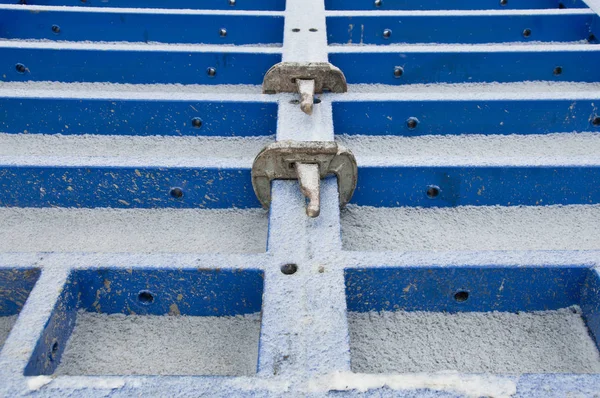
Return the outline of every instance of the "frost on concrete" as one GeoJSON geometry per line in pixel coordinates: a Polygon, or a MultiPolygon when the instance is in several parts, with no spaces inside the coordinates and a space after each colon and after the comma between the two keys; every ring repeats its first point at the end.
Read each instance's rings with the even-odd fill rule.
{"type": "Polygon", "coordinates": [[[390,373],[431,372],[452,370],[464,373],[600,373],[600,356],[583,320],[578,306],[552,311],[544,311],[524,313],[486,312],[445,313],[441,312],[370,312],[366,313],[350,312],[348,318],[349,323],[352,371],[367,373],[390,373]]]}
{"type": "Polygon", "coordinates": [[[8,336],[17,319],[17,315],[13,315],[11,316],[0,316],[0,348],[1,348],[8,336]]]}
{"type": "Polygon", "coordinates": [[[245,253],[265,252],[266,247],[268,216],[266,211],[259,209],[108,209],[101,208],[91,209],[56,208],[0,208],[0,252],[85,252],[108,253],[122,252],[133,253],[245,253]]]}
{"type": "Polygon", "coordinates": [[[351,205],[342,211],[341,218],[343,246],[346,250],[359,251],[466,251],[489,250],[593,250],[600,249],[600,232],[597,227],[600,222],[600,205],[544,206],[464,206],[452,208],[421,208],[415,207],[381,208],[351,205]]]}
{"type": "Polygon", "coordinates": [[[211,375],[248,376],[256,374],[260,328],[260,313],[246,315],[217,317],[181,316],[149,316],[114,314],[102,314],[79,311],[75,328],[68,342],[59,366],[56,371],[56,375],[211,375]]]}

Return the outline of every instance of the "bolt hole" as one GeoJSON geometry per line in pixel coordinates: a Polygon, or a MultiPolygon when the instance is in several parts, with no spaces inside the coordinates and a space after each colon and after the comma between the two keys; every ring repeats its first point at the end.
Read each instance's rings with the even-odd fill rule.
{"type": "Polygon", "coordinates": [[[300,32],[301,29],[297,28],[293,28],[292,31],[293,32],[297,32],[295,33],[300,32]]]}
{"type": "Polygon", "coordinates": [[[439,196],[440,192],[441,191],[439,187],[434,185],[430,185],[427,189],[426,194],[428,198],[433,199],[437,198],[439,196]]]}
{"type": "Polygon", "coordinates": [[[600,126],[600,116],[596,116],[594,117],[593,117],[592,121],[592,125],[598,127],[600,126]]]}
{"type": "Polygon", "coordinates": [[[236,0],[229,0],[229,5],[231,6],[235,6],[236,4],[236,0]]]}
{"type": "Polygon", "coordinates": [[[297,99],[292,99],[294,100],[290,100],[289,103],[295,105],[299,104],[301,102],[297,99]]]}
{"type": "Polygon", "coordinates": [[[465,291],[458,291],[454,296],[455,301],[460,302],[464,302],[468,300],[469,296],[469,292],[465,291]]]}
{"type": "Polygon", "coordinates": [[[500,5],[502,6],[506,6],[508,2],[507,0],[500,0],[500,5]]]}
{"type": "Polygon", "coordinates": [[[170,193],[170,194],[173,198],[180,199],[184,196],[184,193],[182,189],[178,187],[171,188],[170,193]]]}
{"type": "Polygon", "coordinates": [[[394,73],[395,78],[398,78],[402,76],[404,72],[404,69],[401,67],[395,67],[394,72],[394,73]]]}
{"type": "Polygon", "coordinates": [[[383,2],[381,1],[383,0],[375,0],[374,2],[374,6],[377,7],[381,7],[383,2]]]}
{"type": "Polygon", "coordinates": [[[408,129],[412,130],[416,128],[417,127],[419,122],[417,118],[413,117],[411,117],[407,119],[406,124],[408,128],[408,129]]]}
{"type": "Polygon", "coordinates": [[[565,9],[566,7],[563,3],[559,3],[558,6],[559,9],[565,9]]]}
{"type": "Polygon", "coordinates": [[[214,77],[216,74],[216,68],[212,67],[208,67],[210,68],[207,68],[207,75],[210,77],[214,77]]]}
{"type": "Polygon", "coordinates": [[[531,36],[531,29],[527,28],[528,29],[524,29],[523,33],[523,37],[527,38],[531,36]]]}
{"type": "Polygon", "coordinates": [[[24,64],[18,63],[15,66],[16,71],[19,73],[24,73],[28,70],[27,69],[24,64]]]}
{"type": "Polygon", "coordinates": [[[281,272],[286,275],[290,275],[295,274],[298,268],[296,264],[290,263],[291,264],[286,264],[281,266],[281,272]]]}
{"type": "Polygon", "coordinates": [[[193,117],[195,118],[192,118],[192,126],[196,128],[200,128],[201,127],[203,123],[201,118],[197,117],[193,117]]]}
{"type": "Polygon", "coordinates": [[[312,32],[316,32],[319,30],[316,28],[310,28],[309,31],[312,32]]]}
{"type": "Polygon", "coordinates": [[[225,28],[221,28],[219,31],[220,38],[221,37],[226,37],[227,35],[227,30],[225,28]]]}
{"type": "Polygon", "coordinates": [[[587,39],[588,42],[591,43],[597,43],[598,41],[595,35],[594,34],[590,34],[587,39]]]}
{"type": "Polygon", "coordinates": [[[138,293],[138,300],[141,304],[148,305],[153,303],[154,299],[154,297],[152,293],[148,291],[145,290],[138,293]]]}
{"type": "Polygon", "coordinates": [[[554,75],[558,76],[562,74],[563,70],[564,69],[560,66],[556,66],[558,67],[555,67],[553,71],[554,75]]]}
{"type": "Polygon", "coordinates": [[[386,39],[390,38],[392,33],[393,32],[389,29],[384,29],[383,33],[383,37],[386,39]]]}
{"type": "Polygon", "coordinates": [[[54,342],[54,344],[52,346],[51,351],[53,355],[57,353],[58,352],[59,346],[58,342],[54,342]]]}
{"type": "Polygon", "coordinates": [[[52,25],[51,29],[53,33],[57,34],[60,33],[60,26],[56,25],[52,25]]]}
{"type": "Polygon", "coordinates": [[[313,100],[313,104],[319,104],[321,103],[321,99],[317,98],[314,98],[313,100]]]}

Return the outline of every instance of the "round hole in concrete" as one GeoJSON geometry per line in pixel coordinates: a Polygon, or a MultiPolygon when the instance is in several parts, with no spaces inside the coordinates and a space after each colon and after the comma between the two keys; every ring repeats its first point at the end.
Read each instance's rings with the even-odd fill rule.
{"type": "Polygon", "coordinates": [[[527,28],[528,29],[524,29],[523,34],[524,37],[526,38],[530,37],[532,32],[531,33],[531,29],[527,28]]]}
{"type": "Polygon", "coordinates": [[[398,66],[394,68],[394,77],[397,78],[401,77],[403,75],[404,71],[404,69],[402,67],[398,66]]]}
{"type": "Polygon", "coordinates": [[[454,296],[455,301],[460,302],[464,302],[468,300],[469,296],[469,292],[465,291],[459,291],[455,293],[454,296]]]}
{"type": "Polygon", "coordinates": [[[147,305],[152,304],[154,300],[154,296],[153,295],[150,291],[145,290],[138,292],[138,301],[142,304],[147,305]]]}
{"type": "Polygon", "coordinates": [[[408,129],[413,130],[417,127],[419,122],[417,118],[413,117],[411,117],[407,119],[406,124],[408,129]]]}
{"type": "Polygon", "coordinates": [[[313,100],[313,104],[319,104],[321,103],[321,99],[317,98],[314,98],[313,100]]]}
{"type": "Polygon", "coordinates": [[[291,275],[297,272],[298,267],[297,265],[293,263],[288,263],[290,264],[285,264],[281,266],[281,272],[286,275],[291,275]]]}
{"type": "Polygon", "coordinates": [[[27,69],[25,65],[21,63],[17,63],[15,66],[16,71],[19,73],[24,73],[28,70],[27,69]]]}
{"type": "Polygon", "coordinates": [[[295,33],[300,32],[300,29],[298,28],[294,28],[293,27],[292,32],[297,32],[295,33]]]}
{"type": "Polygon", "coordinates": [[[592,125],[596,127],[599,127],[600,125],[600,116],[596,116],[592,118],[592,125]]]}
{"type": "Polygon", "coordinates": [[[309,31],[312,32],[316,32],[319,30],[316,28],[310,28],[309,31]]]}
{"type": "Polygon", "coordinates": [[[51,29],[53,33],[57,34],[60,33],[60,26],[56,25],[52,25],[51,29]]]}
{"type": "Polygon", "coordinates": [[[192,126],[196,128],[200,128],[202,125],[202,119],[198,117],[194,117],[193,119],[192,117],[192,126]]]}
{"type": "Polygon", "coordinates": [[[508,2],[507,0],[500,0],[500,5],[502,6],[506,6],[508,2]]]}

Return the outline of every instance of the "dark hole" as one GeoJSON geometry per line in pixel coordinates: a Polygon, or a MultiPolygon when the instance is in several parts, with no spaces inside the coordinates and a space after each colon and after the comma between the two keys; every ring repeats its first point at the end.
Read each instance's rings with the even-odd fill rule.
{"type": "Polygon", "coordinates": [[[454,299],[458,302],[465,302],[469,297],[469,293],[466,291],[460,291],[456,293],[455,292],[454,299]]]}
{"type": "Polygon", "coordinates": [[[531,29],[528,29],[528,28],[523,31],[523,36],[526,37],[526,38],[531,36],[531,29]]]}
{"type": "Polygon", "coordinates": [[[507,0],[500,0],[500,5],[503,6],[507,5],[507,0]]]}
{"type": "Polygon", "coordinates": [[[192,126],[196,128],[200,128],[201,127],[203,122],[202,122],[201,118],[197,117],[193,117],[195,118],[192,118],[192,126]]]}
{"type": "Polygon", "coordinates": [[[374,6],[377,7],[381,7],[382,3],[382,0],[375,0],[374,2],[374,6]]]}
{"type": "Polygon", "coordinates": [[[600,116],[595,116],[592,120],[592,124],[597,127],[600,126],[600,116]]]}
{"type": "Polygon", "coordinates": [[[406,124],[409,129],[411,129],[411,130],[416,128],[418,124],[418,119],[414,118],[415,117],[411,117],[407,120],[406,124]]]}
{"type": "Polygon", "coordinates": [[[595,35],[594,34],[590,34],[587,39],[588,42],[591,43],[597,43],[598,41],[595,35]]]}
{"type": "Polygon", "coordinates": [[[309,31],[312,32],[316,32],[319,30],[315,28],[310,28],[309,31]]]}
{"type": "Polygon", "coordinates": [[[222,37],[226,37],[227,35],[227,30],[225,28],[221,28],[219,31],[220,36],[222,37]]]}
{"type": "Polygon", "coordinates": [[[319,104],[321,103],[321,99],[317,98],[314,98],[313,103],[314,104],[319,104]]]}
{"type": "Polygon", "coordinates": [[[566,7],[563,3],[559,3],[558,8],[561,9],[565,9],[566,7]]]}
{"type": "Polygon", "coordinates": [[[53,32],[57,34],[60,33],[60,27],[57,25],[52,25],[51,29],[52,31],[53,32]]]}
{"type": "Polygon", "coordinates": [[[296,105],[300,103],[301,102],[297,99],[293,99],[292,101],[291,99],[289,103],[292,104],[296,105]]]}
{"type": "Polygon", "coordinates": [[[300,32],[300,29],[298,28],[293,28],[292,31],[295,32],[300,32]]]}
{"type": "Polygon", "coordinates": [[[17,72],[21,73],[25,73],[27,70],[27,69],[24,64],[18,63],[15,66],[17,72]]]}
{"type": "Polygon", "coordinates": [[[404,71],[402,67],[396,67],[394,70],[394,76],[397,78],[401,77],[403,75],[404,71]]]}
{"type": "Polygon", "coordinates": [[[51,350],[52,354],[56,354],[58,352],[59,346],[58,342],[54,342],[53,346],[52,344],[52,348],[51,350]]]}
{"type": "Polygon", "coordinates": [[[556,67],[555,67],[553,72],[555,76],[561,75],[563,71],[562,67],[558,66],[556,67]]]}
{"type": "Polygon", "coordinates": [[[286,275],[290,275],[294,274],[297,270],[298,268],[296,264],[290,263],[291,264],[286,264],[281,266],[281,272],[286,275]]]}
{"type": "Polygon", "coordinates": [[[389,38],[391,36],[392,32],[390,29],[384,29],[383,33],[383,37],[385,38],[389,38]]]}
{"type": "Polygon", "coordinates": [[[210,77],[214,77],[216,74],[216,68],[212,67],[208,67],[210,68],[207,68],[207,75],[210,77]]]}
{"type": "Polygon", "coordinates": [[[440,192],[440,188],[438,186],[432,185],[428,187],[426,193],[428,197],[432,199],[437,197],[438,196],[440,192]]]}
{"type": "Polygon", "coordinates": [[[139,291],[138,298],[139,302],[143,304],[150,304],[153,302],[154,298],[152,293],[148,291],[141,291],[140,293],[139,291]]]}
{"type": "Polygon", "coordinates": [[[231,6],[235,6],[236,2],[236,0],[229,0],[229,5],[231,6]]]}
{"type": "Polygon", "coordinates": [[[182,198],[184,194],[182,189],[178,187],[174,187],[176,188],[171,188],[170,193],[170,195],[174,198],[178,199],[182,198]]]}

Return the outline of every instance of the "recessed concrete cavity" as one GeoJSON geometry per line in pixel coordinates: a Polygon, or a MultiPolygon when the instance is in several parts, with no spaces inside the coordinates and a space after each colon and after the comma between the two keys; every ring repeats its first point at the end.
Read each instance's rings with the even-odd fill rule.
{"type": "Polygon", "coordinates": [[[258,354],[258,343],[260,331],[260,313],[225,317],[128,315],[120,314],[102,314],[80,311],[77,316],[76,326],[68,342],[60,364],[55,373],[59,375],[200,375],[249,376],[256,373],[258,354]]]}
{"type": "Polygon", "coordinates": [[[433,312],[350,312],[348,318],[349,322],[352,371],[364,373],[392,373],[454,371],[465,373],[600,373],[600,356],[583,320],[578,306],[558,310],[514,313],[504,312],[475,312],[455,313],[433,312]]]}
{"type": "Polygon", "coordinates": [[[525,250],[600,250],[600,233],[597,226],[600,222],[600,206],[594,205],[509,207],[497,206],[464,206],[452,208],[411,208],[407,207],[385,208],[349,205],[341,214],[342,237],[344,249],[354,251],[426,251],[525,250]]]}
{"type": "Polygon", "coordinates": [[[249,253],[264,252],[266,248],[268,216],[267,212],[261,209],[120,209],[24,208],[0,208],[0,252],[94,252],[98,253],[119,252],[134,253],[138,252],[207,253],[249,253]]]}

